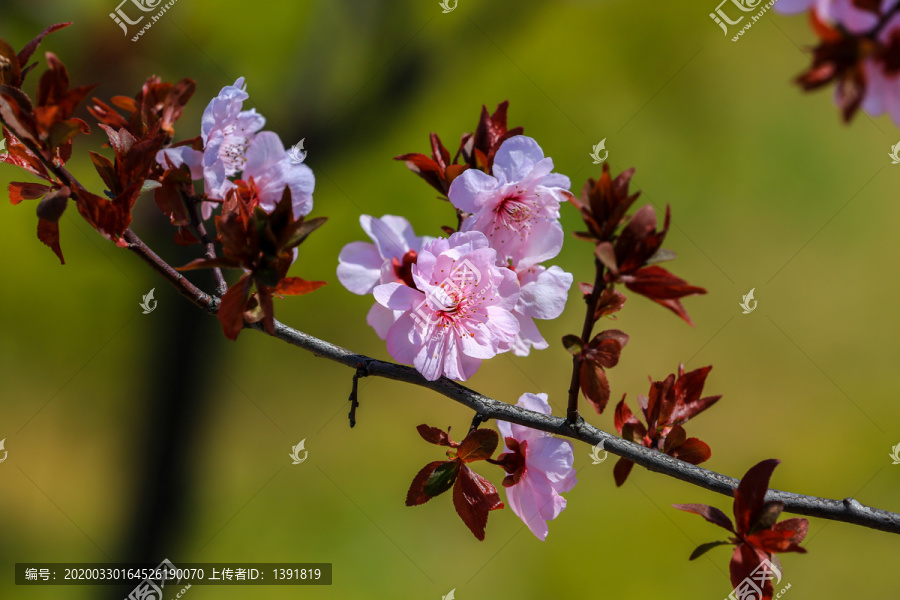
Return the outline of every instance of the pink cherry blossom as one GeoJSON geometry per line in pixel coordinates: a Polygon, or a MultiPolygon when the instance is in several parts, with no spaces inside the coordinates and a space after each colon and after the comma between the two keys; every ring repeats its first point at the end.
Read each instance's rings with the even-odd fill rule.
{"type": "MultiPolygon", "coordinates": [[[[377,285],[395,282],[414,286],[410,270],[424,244],[435,238],[416,236],[409,221],[400,216],[386,215],[379,219],[363,214],[360,218],[360,226],[374,243],[352,242],[344,246],[340,253],[337,274],[339,281],[351,292],[361,295],[371,294],[377,285]]],[[[385,339],[390,328],[404,312],[391,310],[375,302],[367,316],[367,321],[381,339],[385,339]]]]}
{"type": "MultiPolygon", "coordinates": [[[[203,179],[206,196],[222,200],[234,184],[229,179],[244,169],[247,149],[257,133],[265,125],[265,119],[254,110],[241,111],[243,103],[250,96],[245,92],[244,78],[240,77],[233,85],[223,87],[219,94],[209,102],[201,119],[201,137],[204,147],[203,151],[197,151],[188,146],[182,146],[161,150],[157,155],[157,161],[166,169],[170,162],[176,167],[187,165],[194,180],[203,179]]],[[[208,219],[216,203],[204,202],[201,207],[203,219],[208,219]]]]}
{"type": "MultiPolygon", "coordinates": [[[[822,20],[833,25],[839,25],[851,33],[862,33],[874,28],[879,18],[870,11],[863,10],[855,6],[852,0],[779,0],[774,6],[774,10],[786,14],[795,14],[811,10],[815,10],[817,16],[822,20]]],[[[895,4],[897,0],[882,0],[886,9],[895,4]]]]}
{"type": "Polygon", "coordinates": [[[559,220],[559,206],[571,184],[567,177],[553,172],[553,159],[545,158],[542,150],[534,139],[524,136],[514,136],[503,142],[495,156],[491,176],[476,169],[469,169],[454,180],[447,195],[455,207],[470,214],[462,224],[461,231],[480,231],[488,237],[491,247],[496,250],[500,264],[529,262],[529,266],[556,256],[561,249],[564,235],[559,220]]]}
{"type": "MultiPolygon", "coordinates": [[[[578,481],[573,467],[574,457],[573,445],[570,441],[557,438],[543,432],[520,425],[497,421],[498,428],[505,441],[506,452],[499,456],[498,460],[509,474],[503,481],[509,506],[516,515],[520,517],[538,539],[545,540],[549,530],[547,522],[556,518],[566,508],[566,499],[559,494],[570,491],[578,481]]],[[[526,393],[519,398],[517,406],[533,411],[549,415],[551,411],[546,394],[534,394],[526,393]]]]}
{"type": "Polygon", "coordinates": [[[291,190],[293,215],[296,220],[310,213],[313,207],[313,194],[315,179],[312,171],[305,163],[296,164],[291,159],[278,135],[273,132],[266,131],[256,134],[246,150],[246,157],[241,176],[241,180],[248,181],[252,179],[257,188],[259,196],[259,205],[268,212],[273,211],[277,202],[281,200],[286,186],[291,190]]]}
{"type": "Polygon", "coordinates": [[[415,288],[396,282],[375,286],[374,297],[383,307],[403,313],[388,330],[386,339],[388,351],[395,360],[412,365],[427,379],[433,381],[444,375],[451,379],[465,380],[477,371],[481,362],[509,349],[519,331],[519,324],[512,312],[518,300],[519,286],[515,273],[509,269],[496,266],[496,253],[482,232],[456,232],[448,239],[440,238],[424,244],[410,272],[415,288]]]}
{"type": "Polygon", "coordinates": [[[569,291],[574,277],[557,266],[548,268],[539,265],[516,271],[520,285],[519,299],[513,312],[521,327],[511,349],[516,356],[528,356],[531,346],[538,350],[546,349],[549,345],[539,331],[533,319],[554,319],[560,316],[565,307],[569,291]]]}

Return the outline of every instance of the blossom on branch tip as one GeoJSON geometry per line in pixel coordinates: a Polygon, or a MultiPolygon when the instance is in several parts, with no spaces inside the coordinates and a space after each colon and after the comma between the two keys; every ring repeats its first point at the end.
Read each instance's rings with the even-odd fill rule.
{"type": "MultiPolygon", "coordinates": [[[[570,441],[557,438],[545,432],[503,421],[497,421],[498,428],[505,441],[505,452],[500,455],[497,461],[508,474],[503,482],[510,509],[523,521],[537,538],[544,541],[549,531],[547,522],[556,518],[565,509],[567,500],[559,494],[570,491],[577,482],[575,470],[573,445],[570,441]]],[[[525,409],[547,415],[551,413],[547,395],[525,393],[519,399],[517,405],[525,409]]]]}
{"type": "Polygon", "coordinates": [[[567,200],[570,182],[567,177],[553,172],[553,159],[545,158],[542,150],[534,139],[519,135],[510,138],[503,142],[495,156],[491,176],[477,169],[469,169],[457,177],[450,186],[448,197],[456,208],[470,214],[462,223],[461,231],[480,231],[487,236],[501,263],[511,262],[521,268],[526,268],[556,256],[562,247],[564,234],[559,219],[560,202],[567,200]]]}
{"type": "Polygon", "coordinates": [[[396,281],[375,286],[374,295],[379,304],[393,311],[400,311],[401,315],[389,329],[386,338],[388,351],[395,360],[412,365],[427,379],[433,381],[444,375],[451,379],[465,380],[476,372],[482,361],[510,349],[519,330],[519,323],[512,312],[519,298],[519,286],[515,273],[509,269],[496,266],[496,253],[482,232],[453,233],[449,239],[439,238],[424,244],[410,273],[415,288],[396,281]]]}

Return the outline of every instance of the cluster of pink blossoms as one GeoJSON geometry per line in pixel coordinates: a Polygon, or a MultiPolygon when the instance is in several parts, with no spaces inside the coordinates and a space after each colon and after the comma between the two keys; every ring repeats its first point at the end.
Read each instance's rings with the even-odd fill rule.
{"type": "MultiPolygon", "coordinates": [[[[265,119],[253,109],[242,110],[243,102],[249,98],[242,76],[233,85],[223,87],[219,94],[209,102],[201,118],[201,134],[202,148],[198,149],[188,145],[177,146],[158,151],[157,160],[164,168],[188,166],[193,180],[203,180],[206,196],[211,199],[224,200],[229,192],[235,189],[238,180],[253,184],[256,188],[260,207],[272,213],[286,186],[291,192],[294,219],[310,213],[313,207],[314,176],[308,165],[293,163],[278,134],[270,131],[260,131],[265,124],[265,119]]],[[[202,217],[208,220],[217,203],[208,201],[201,205],[202,217]]]]}
{"type": "Polygon", "coordinates": [[[508,138],[496,152],[491,175],[475,169],[465,170],[451,185],[447,197],[463,216],[460,231],[445,238],[416,237],[406,218],[388,215],[378,219],[365,215],[361,217],[361,226],[374,243],[350,242],[339,255],[338,278],[350,292],[374,295],[376,302],[366,320],[386,343],[392,358],[412,365],[430,381],[444,376],[463,381],[475,374],[482,361],[507,351],[525,357],[531,349],[548,348],[533,319],[554,319],[562,313],[573,278],[559,267],[540,264],[557,256],[562,247],[564,234],[559,219],[560,202],[564,201],[570,185],[569,178],[552,172],[553,162],[533,139],[520,135],[508,138]]]}
{"type": "MultiPolygon", "coordinates": [[[[445,377],[464,381],[476,372],[482,361],[508,351],[520,356],[548,347],[533,319],[554,319],[563,312],[573,277],[559,267],[540,264],[560,254],[564,236],[560,220],[560,204],[567,199],[570,179],[553,171],[553,163],[533,139],[520,135],[506,139],[496,152],[490,175],[478,169],[464,170],[451,184],[446,195],[461,217],[459,231],[442,238],[419,237],[405,218],[388,214],[379,219],[363,214],[360,224],[373,243],[351,242],[339,254],[338,278],[349,291],[362,295],[373,294],[376,301],[368,313],[367,322],[386,343],[388,351],[395,360],[412,365],[429,381],[445,377]]],[[[547,522],[557,517],[567,504],[560,494],[576,485],[572,444],[529,428],[503,422],[497,423],[505,442],[505,451],[496,462],[509,473],[504,480],[509,506],[539,539],[544,540],[548,532],[547,522]]],[[[551,413],[546,394],[523,394],[518,405],[546,414],[551,413]]],[[[476,536],[483,535],[483,526],[472,526],[476,536]]]]}

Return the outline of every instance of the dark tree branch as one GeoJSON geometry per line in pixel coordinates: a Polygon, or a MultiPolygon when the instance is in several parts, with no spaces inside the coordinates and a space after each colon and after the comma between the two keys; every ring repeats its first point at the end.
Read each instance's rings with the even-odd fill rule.
{"type": "MultiPolygon", "coordinates": [[[[274,337],[321,357],[337,362],[370,376],[382,377],[416,385],[432,390],[475,411],[476,418],[502,420],[596,445],[602,441],[605,450],[649,469],[726,496],[733,496],[739,480],[677,459],[610,434],[588,424],[581,418],[573,423],[565,418],[534,412],[487,397],[444,377],[434,381],[427,380],[414,368],[375,359],[354,352],[294,329],[276,320],[274,337]]],[[[900,535],[900,514],[866,506],[851,498],[835,500],[769,489],[766,500],[783,502],[786,512],[857,525],[900,535]]],[[[129,248],[160,273],[184,296],[208,312],[215,314],[220,300],[204,293],[164,262],[130,230],[125,233],[129,248]]],[[[264,333],[262,322],[244,326],[264,333]]]]}
{"type": "Polygon", "coordinates": [[[132,230],[128,229],[123,237],[128,244],[128,248],[148,264],[178,290],[180,294],[199,307],[214,315],[218,311],[219,299],[205,293],[197,287],[152,251],[132,230]]]}

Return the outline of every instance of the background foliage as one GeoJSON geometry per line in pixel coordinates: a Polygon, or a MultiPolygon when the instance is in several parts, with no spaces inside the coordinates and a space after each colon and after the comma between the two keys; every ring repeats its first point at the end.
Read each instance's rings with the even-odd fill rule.
{"type": "MultiPolygon", "coordinates": [[[[683,362],[690,368],[715,364],[705,390],[725,397],[688,428],[714,449],[706,467],[738,477],[762,458],[781,458],[773,487],[900,510],[896,489],[900,471],[886,455],[900,439],[895,360],[899,353],[895,239],[900,217],[895,191],[900,172],[885,156],[899,136],[891,121],[860,116],[844,127],[828,92],[804,96],[790,82],[808,63],[804,45],[813,41],[804,19],[768,14],[734,44],[707,17],[715,3],[533,2],[460,3],[456,11],[443,15],[436,1],[248,2],[180,0],[135,44],[109,18],[114,1],[6,0],[0,10],[0,35],[18,49],[50,22],[76,21],[42,44],[65,60],[74,84],[101,82],[96,96],[134,95],[147,75],[196,78],[199,89],[178,125],[177,139],[196,135],[203,106],[222,86],[246,75],[250,100],[288,144],[304,138],[317,179],[313,216],[328,215],[331,221],[302,247],[297,274],[331,283],[312,295],[278,301],[277,318],[315,335],[374,356],[389,357],[363,319],[372,300],[345,292],[334,276],[340,247],[362,237],[358,215],[404,214],[422,235],[454,221],[449,207],[391,156],[427,149],[427,133],[437,131],[449,145],[475,126],[480,106],[511,100],[510,123],[536,138],[576,189],[601,170],[587,157],[592,145],[606,137],[613,171],[637,166],[633,185],[660,208],[672,204],[673,226],[665,246],[679,253],[676,273],[710,294],[685,301],[696,328],[633,293],[617,325],[632,336],[619,365],[609,373],[615,402],[626,391],[630,401],[683,362]],[[759,308],[743,316],[737,303],[754,286],[759,308]]],[[[193,309],[134,257],[100,238],[70,209],[61,222],[66,267],[35,239],[32,208],[5,205],[0,222],[0,383],[0,432],[10,456],[0,467],[0,595],[35,599],[113,597],[109,589],[84,587],[13,588],[12,564],[21,561],[121,561],[146,515],[148,463],[183,472],[180,485],[156,491],[173,510],[160,553],[175,561],[314,561],[335,563],[333,587],[192,587],[190,598],[389,597],[437,598],[456,587],[458,598],[635,597],[724,598],[729,592],[725,549],[688,564],[690,550],[714,534],[708,524],[668,507],[673,502],[704,502],[728,509],[730,500],[637,468],[623,489],[614,489],[611,460],[592,467],[586,446],[575,449],[579,483],[543,544],[508,510],[491,513],[485,543],[475,542],[444,498],[411,510],[402,505],[409,482],[421,464],[441,457],[414,432],[419,423],[465,430],[471,412],[431,393],[383,380],[361,380],[360,424],[351,432],[346,419],[351,372],[253,332],[227,344],[216,321],[193,309]],[[182,444],[176,453],[160,447],[148,422],[165,403],[162,381],[182,387],[197,408],[166,421],[182,444]],[[289,448],[305,437],[309,460],[291,467],[289,448]],[[143,316],[136,304],[156,286],[157,311],[143,316]]],[[[896,590],[896,536],[812,519],[806,554],[783,557],[791,599],[832,597],[850,591],[878,598],[896,590]]],[[[485,364],[469,385],[512,404],[522,392],[548,392],[556,414],[563,413],[571,360],[556,340],[581,328],[581,304],[574,290],[562,319],[540,325],[552,348],[523,359],[505,355],[485,364]]],[[[166,223],[147,196],[138,203],[135,230],[176,263],[166,223]]],[[[557,262],[582,282],[592,277],[590,246],[569,238],[557,262]]],[[[102,189],[83,152],[103,139],[98,128],[70,166],[83,181],[102,189]]],[[[576,210],[566,206],[562,221],[568,232],[580,226],[576,210]]],[[[587,420],[612,431],[612,410],[587,420]]],[[[0,167],[2,188],[19,173],[0,167]]],[[[500,470],[478,469],[499,485],[500,470]]]]}

